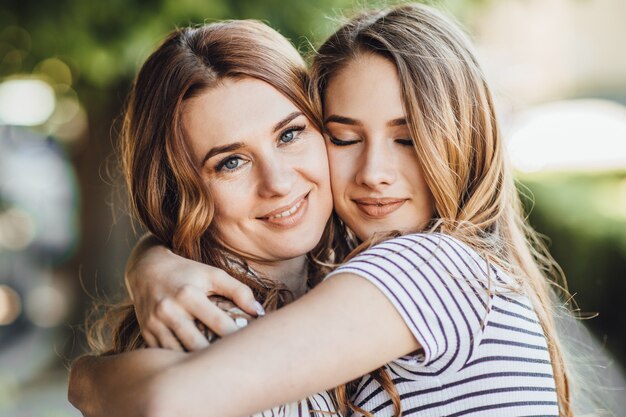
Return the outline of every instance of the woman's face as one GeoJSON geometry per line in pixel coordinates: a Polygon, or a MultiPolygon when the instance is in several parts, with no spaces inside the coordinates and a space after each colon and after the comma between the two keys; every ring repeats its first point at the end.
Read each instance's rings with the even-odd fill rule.
{"type": "Polygon", "coordinates": [[[319,242],[332,208],[326,153],[322,136],[294,104],[269,84],[252,78],[225,79],[216,86],[187,101],[184,108],[182,119],[186,138],[196,163],[215,203],[214,223],[225,245],[252,260],[270,262],[294,258],[307,253],[319,242]]]}
{"type": "Polygon", "coordinates": [[[327,148],[335,209],[346,224],[363,241],[374,233],[395,230],[413,231],[422,229],[433,215],[433,197],[425,181],[406,121],[406,116],[402,104],[400,83],[395,66],[388,60],[375,54],[364,54],[356,58],[338,73],[332,77],[327,87],[324,109],[324,122],[328,135],[327,148]]]}

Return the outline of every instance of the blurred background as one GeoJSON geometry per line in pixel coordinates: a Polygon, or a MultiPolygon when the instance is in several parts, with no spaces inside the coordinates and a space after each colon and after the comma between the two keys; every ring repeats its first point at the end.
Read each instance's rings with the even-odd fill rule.
{"type": "MultiPolygon", "coordinates": [[[[80,415],[66,400],[68,362],[86,350],[81,324],[94,297],[119,293],[123,288],[123,266],[137,237],[130,226],[114,154],[122,107],[136,70],[167,32],[178,26],[227,18],[254,18],[268,21],[306,54],[337,27],[337,17],[355,8],[354,0],[270,0],[114,0],[95,2],[80,0],[4,0],[0,6],[0,416],[70,417],[80,415]]],[[[598,374],[612,375],[609,380],[583,382],[599,386],[622,405],[612,407],[615,415],[624,415],[624,391],[619,389],[619,370],[626,362],[626,158],[626,5],[625,0],[453,0],[430,2],[456,16],[471,34],[495,93],[509,149],[534,226],[549,238],[551,250],[565,271],[580,311],[598,316],[584,321],[596,343],[576,329],[571,338],[581,346],[607,350],[609,356],[594,365],[598,374]]],[[[360,0],[359,8],[382,3],[360,0]]]]}

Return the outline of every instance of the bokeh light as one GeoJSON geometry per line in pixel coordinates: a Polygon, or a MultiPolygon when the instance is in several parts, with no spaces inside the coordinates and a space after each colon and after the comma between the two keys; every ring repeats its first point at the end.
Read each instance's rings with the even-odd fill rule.
{"type": "Polygon", "coordinates": [[[0,123],[22,126],[36,126],[45,122],[52,114],[55,108],[55,93],[51,86],[42,80],[33,78],[31,79],[11,79],[0,84],[0,123]]]}
{"type": "Polygon", "coordinates": [[[21,313],[21,301],[19,295],[10,287],[6,285],[0,285],[0,325],[8,325],[14,322],[21,313]]]}
{"type": "Polygon", "coordinates": [[[25,211],[14,207],[0,213],[0,249],[19,250],[26,248],[34,239],[36,232],[36,225],[35,221],[31,215],[25,211]]]}
{"type": "Polygon", "coordinates": [[[510,130],[508,149],[513,163],[518,170],[525,172],[552,171],[566,170],[573,171],[605,170],[626,168],[626,108],[618,103],[604,100],[570,100],[540,105],[518,114],[510,130]]]}
{"type": "Polygon", "coordinates": [[[36,287],[26,295],[25,309],[26,314],[31,321],[36,325],[42,327],[53,327],[62,323],[66,316],[67,312],[67,300],[65,295],[60,289],[50,285],[43,284],[36,287]]]}

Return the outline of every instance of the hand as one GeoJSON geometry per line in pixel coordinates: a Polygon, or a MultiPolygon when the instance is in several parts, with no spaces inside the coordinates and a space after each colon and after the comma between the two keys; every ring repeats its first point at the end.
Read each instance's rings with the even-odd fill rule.
{"type": "Polygon", "coordinates": [[[263,307],[255,300],[251,289],[222,270],[178,256],[163,246],[159,245],[154,238],[146,238],[139,243],[131,255],[126,272],[126,284],[135,306],[136,313],[144,339],[149,347],[159,347],[181,351],[185,350],[192,351],[208,346],[208,340],[195,324],[195,319],[220,336],[225,336],[239,329],[234,320],[225,312],[207,298],[212,295],[219,295],[231,300],[244,311],[254,316],[264,314],[263,307]]]}
{"type": "MultiPolygon", "coordinates": [[[[254,317],[246,313],[240,309],[231,301],[219,295],[213,295],[208,298],[218,307],[229,315],[235,322],[238,328],[246,327],[250,321],[254,320],[254,317]]],[[[196,325],[208,341],[210,343],[218,339],[220,336],[211,330],[202,323],[196,320],[196,325]]]]}

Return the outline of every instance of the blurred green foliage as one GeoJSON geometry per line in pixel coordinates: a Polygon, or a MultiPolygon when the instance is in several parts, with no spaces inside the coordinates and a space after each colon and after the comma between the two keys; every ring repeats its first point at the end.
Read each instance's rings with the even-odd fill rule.
{"type": "MultiPolygon", "coordinates": [[[[70,66],[79,91],[86,87],[105,89],[129,83],[138,67],[164,36],[168,32],[176,27],[222,19],[254,18],[268,22],[304,51],[308,50],[308,39],[319,40],[330,34],[336,25],[333,18],[340,16],[343,10],[399,2],[374,0],[356,2],[352,0],[291,0],[287,6],[283,0],[131,0],[86,1],[82,0],[39,0],[32,2],[5,0],[0,7],[0,77],[18,73],[28,73],[36,69],[38,63],[47,58],[58,57],[70,66]]],[[[433,3],[445,3],[447,9],[459,13],[469,5],[480,3],[485,0],[453,0],[433,3]]]]}
{"type": "Polygon", "coordinates": [[[564,270],[571,292],[583,315],[597,313],[598,317],[587,321],[588,325],[622,363],[626,363],[626,333],[626,310],[623,298],[626,293],[626,171],[603,173],[571,173],[527,175],[520,178],[523,184],[528,187],[534,196],[535,202],[530,214],[530,222],[538,231],[549,237],[551,253],[564,270]]]}

